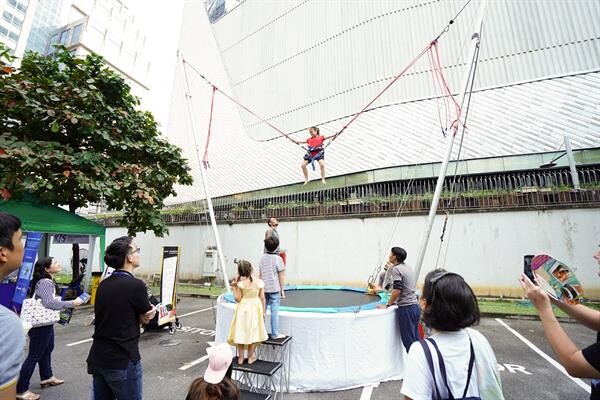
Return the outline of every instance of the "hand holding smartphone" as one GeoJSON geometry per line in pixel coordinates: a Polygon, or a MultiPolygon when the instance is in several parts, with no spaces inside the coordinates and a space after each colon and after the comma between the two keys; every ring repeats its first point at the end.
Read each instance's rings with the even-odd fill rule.
{"type": "Polygon", "coordinates": [[[91,298],[91,296],[87,293],[83,292],[79,297],[78,295],[78,299],[80,299],[82,303],[83,304],[87,303],[91,298]]]}

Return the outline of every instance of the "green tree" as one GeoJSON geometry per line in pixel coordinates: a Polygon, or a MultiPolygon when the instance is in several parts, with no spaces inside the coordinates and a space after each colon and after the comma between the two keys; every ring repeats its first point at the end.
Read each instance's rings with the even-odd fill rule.
{"type": "Polygon", "coordinates": [[[67,206],[71,212],[88,205],[103,202],[110,209],[124,212],[118,223],[128,228],[129,235],[150,230],[161,237],[169,231],[160,214],[164,199],[175,194],[174,184],[190,185],[192,181],[187,163],[179,149],[160,136],[157,123],[151,113],[139,110],[140,100],[132,94],[130,87],[122,77],[107,67],[102,57],[94,54],[79,59],[63,47],[57,47],[55,53],[49,57],[30,52],[24,56],[20,68],[14,70],[1,61],[0,76],[0,186],[15,199],[31,193],[46,204],[67,206]]]}

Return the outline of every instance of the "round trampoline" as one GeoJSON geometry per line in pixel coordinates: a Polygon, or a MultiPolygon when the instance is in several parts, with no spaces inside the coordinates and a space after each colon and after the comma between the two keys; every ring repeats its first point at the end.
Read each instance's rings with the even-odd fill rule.
{"type": "MultiPolygon", "coordinates": [[[[286,298],[282,300],[279,310],[279,333],[293,337],[290,343],[289,357],[286,361],[289,372],[289,388],[291,392],[299,392],[321,390],[340,390],[388,380],[401,379],[403,374],[404,351],[395,321],[395,308],[381,310],[376,308],[377,304],[384,302],[379,296],[367,295],[364,290],[340,286],[307,286],[286,287],[286,298]]],[[[235,305],[232,293],[219,296],[217,304],[217,316],[216,343],[226,342],[235,305]]],[[[270,315],[266,316],[267,332],[270,332],[270,315]]],[[[262,352],[269,352],[271,346],[263,346],[262,352]]]]}

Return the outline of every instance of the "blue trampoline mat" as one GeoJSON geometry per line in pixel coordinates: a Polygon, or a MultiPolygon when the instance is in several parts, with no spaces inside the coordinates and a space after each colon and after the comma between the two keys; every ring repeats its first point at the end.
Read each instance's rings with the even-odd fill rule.
{"type": "MultiPolygon", "coordinates": [[[[285,290],[286,298],[281,301],[280,311],[304,312],[331,313],[356,312],[362,310],[368,310],[373,309],[383,301],[379,295],[367,295],[364,289],[360,289],[342,286],[327,286],[305,285],[300,285],[296,286],[287,286],[285,290]]],[[[231,303],[235,303],[232,292],[224,295],[225,300],[231,303]]]]}

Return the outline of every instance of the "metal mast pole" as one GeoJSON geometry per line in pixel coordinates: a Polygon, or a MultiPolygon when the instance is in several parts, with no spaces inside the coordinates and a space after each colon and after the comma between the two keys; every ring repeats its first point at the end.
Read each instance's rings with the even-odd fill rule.
{"type": "MultiPolygon", "coordinates": [[[[456,123],[451,133],[448,135],[447,142],[446,154],[441,167],[427,220],[426,227],[422,240],[415,268],[415,281],[418,281],[419,276],[428,244],[439,201],[441,194],[456,135],[460,124],[456,123]]],[[[487,0],[483,0],[480,6],[477,19],[473,29],[470,48],[469,52],[467,69],[458,103],[460,104],[462,115],[462,110],[470,84],[477,60],[476,55],[480,43],[481,33],[483,25],[483,18],[487,4],[487,0]]]]}
{"type": "Polygon", "coordinates": [[[185,62],[181,53],[179,51],[178,56],[179,57],[184,78],[186,94],[185,92],[187,109],[192,131],[193,139],[197,157],[201,173],[202,181],[210,216],[211,224],[215,239],[220,266],[223,274],[226,288],[229,293],[231,289],[226,271],[223,253],[219,235],[211,197],[210,195],[206,173],[203,163],[200,157],[200,151],[197,140],[195,124],[193,116],[192,97],[190,92],[190,88],[185,67],[185,62]]]}

